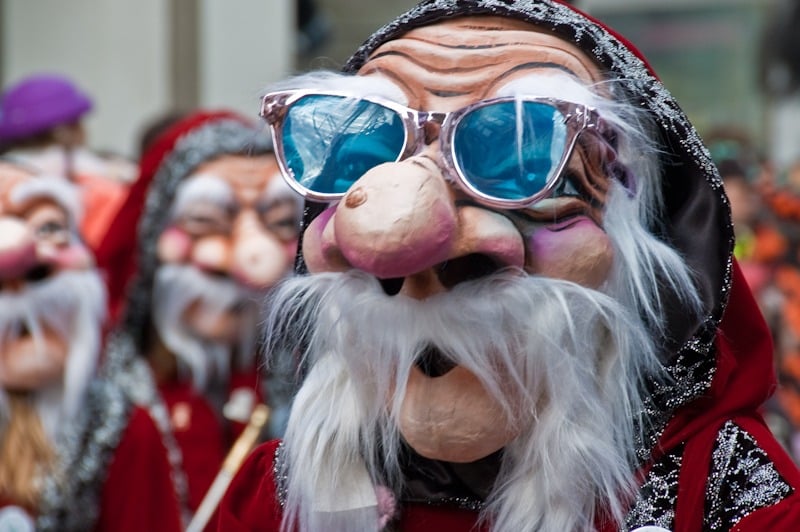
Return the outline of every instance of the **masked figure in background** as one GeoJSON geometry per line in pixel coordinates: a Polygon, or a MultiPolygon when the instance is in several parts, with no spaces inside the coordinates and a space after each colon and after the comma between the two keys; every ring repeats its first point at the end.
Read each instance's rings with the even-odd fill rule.
{"type": "Polygon", "coordinates": [[[791,530],[800,523],[800,475],[756,411],[774,387],[770,335],[734,260],[729,207],[718,174],[695,130],[637,52],[624,40],[566,4],[547,0],[437,0],[423,3],[373,35],[345,66],[348,75],[305,75],[287,82],[265,96],[263,109],[289,182],[311,202],[301,252],[309,274],[288,280],[269,300],[272,353],[281,358],[287,345],[297,351],[304,380],[295,398],[283,442],[264,444],[252,454],[222,501],[218,530],[447,530],[542,531],[695,530],[791,530]]]}
{"type": "Polygon", "coordinates": [[[129,184],[136,176],[136,166],[122,157],[102,156],[89,149],[84,121],[93,108],[92,98],[67,78],[54,74],[35,74],[19,80],[5,90],[0,98],[0,151],[11,160],[36,168],[48,176],[65,178],[79,187],[84,212],[92,215],[82,217],[79,224],[81,235],[91,248],[95,249],[125,198],[129,184]]]}
{"type": "Polygon", "coordinates": [[[0,162],[0,385],[0,529],[20,531],[36,529],[65,531],[80,530],[181,530],[180,517],[166,453],[155,425],[144,410],[134,408],[119,390],[94,379],[106,306],[105,292],[92,257],[77,235],[76,222],[80,204],[76,189],[66,181],[36,176],[7,162],[0,162]]]}
{"type": "Polygon", "coordinates": [[[260,302],[265,289],[290,272],[296,251],[301,204],[282,179],[270,143],[263,130],[232,114],[198,112],[182,119],[163,132],[143,155],[141,166],[142,182],[137,182],[101,248],[98,260],[107,271],[122,271],[133,262],[138,270],[129,284],[123,278],[110,288],[112,298],[122,293],[119,285],[129,285],[120,323],[108,341],[106,370],[111,379],[122,383],[137,403],[148,407],[160,421],[166,442],[173,450],[175,469],[184,473],[188,481],[188,504],[195,511],[220,467],[226,452],[241,425],[227,420],[246,421],[257,401],[262,401],[264,382],[259,382],[256,364],[260,302]],[[132,233],[138,222],[138,254],[133,258],[132,233]]]}

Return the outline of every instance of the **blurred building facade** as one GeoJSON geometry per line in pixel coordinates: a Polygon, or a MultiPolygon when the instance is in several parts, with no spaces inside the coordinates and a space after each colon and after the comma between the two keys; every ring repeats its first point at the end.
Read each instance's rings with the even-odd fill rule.
{"type": "Polygon", "coordinates": [[[253,117],[257,117],[258,95],[265,85],[289,75],[294,66],[294,3],[290,0],[237,0],[233,2],[213,0],[0,0],[0,81],[3,87],[30,73],[53,72],[67,75],[95,98],[95,108],[87,121],[90,144],[96,148],[136,156],[136,137],[146,123],[164,113],[177,109],[185,110],[198,106],[231,107],[253,117]]]}

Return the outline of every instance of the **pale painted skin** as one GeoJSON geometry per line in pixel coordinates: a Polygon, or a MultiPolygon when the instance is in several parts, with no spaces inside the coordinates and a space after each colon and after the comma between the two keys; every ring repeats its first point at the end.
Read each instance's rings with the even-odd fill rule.
{"type": "MultiPolygon", "coordinates": [[[[37,282],[51,277],[62,271],[78,271],[92,269],[94,265],[90,252],[72,233],[74,222],[68,209],[57,196],[44,191],[34,194],[26,194],[24,201],[16,201],[15,194],[38,178],[17,167],[0,162],[0,293],[19,292],[37,282]]],[[[43,325],[42,338],[42,349],[37,349],[33,337],[26,333],[16,337],[6,339],[0,345],[0,385],[6,389],[22,391],[36,390],[62,379],[69,348],[68,340],[43,325]]]]}
{"type": "MultiPolygon", "coordinates": [[[[570,280],[596,289],[608,276],[614,255],[608,238],[600,226],[602,215],[578,198],[550,199],[523,211],[510,212],[486,207],[472,201],[455,203],[469,198],[444,172],[437,131],[429,131],[427,146],[409,159],[372,168],[355,183],[342,200],[312,221],[304,237],[303,252],[310,272],[341,271],[356,268],[380,277],[404,277],[401,293],[421,300],[449,288],[458,278],[443,284],[434,267],[442,262],[477,253],[492,258],[497,265],[517,267],[530,274],[570,280]],[[524,224],[513,222],[521,214],[529,216],[524,224]]],[[[358,74],[362,76],[383,76],[398,86],[407,98],[406,106],[420,110],[445,112],[497,95],[502,86],[520,77],[563,75],[565,70],[586,86],[603,78],[594,63],[576,47],[523,22],[491,17],[460,18],[415,30],[378,48],[358,74]]],[[[433,379],[413,368],[400,416],[400,431],[407,442],[422,456],[454,462],[471,462],[502,448],[518,434],[497,404],[487,393],[477,378],[461,366],[433,379]]],[[[577,149],[569,164],[569,171],[582,175],[585,170],[577,149]]],[[[517,420],[517,428],[533,420],[517,420]]]]}
{"type": "MultiPolygon", "coordinates": [[[[193,173],[185,178],[184,184],[202,178],[224,193],[213,198],[200,194],[194,199],[190,196],[185,198],[172,223],[159,237],[157,251],[161,263],[189,264],[211,275],[227,276],[243,286],[260,290],[269,288],[290,271],[296,254],[298,233],[297,225],[299,204],[281,177],[274,155],[250,156],[226,155],[200,165],[193,173]]],[[[236,341],[239,324],[235,308],[221,315],[208,316],[200,305],[191,305],[185,316],[186,324],[199,337],[209,340],[228,342],[236,341]]]]}

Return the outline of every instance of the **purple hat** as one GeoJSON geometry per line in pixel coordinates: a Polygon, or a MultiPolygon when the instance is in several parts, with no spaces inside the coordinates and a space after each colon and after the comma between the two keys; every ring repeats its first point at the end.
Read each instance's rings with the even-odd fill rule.
{"type": "Polygon", "coordinates": [[[72,122],[78,119],[92,108],[92,102],[88,96],[82,92],[67,78],[56,75],[35,75],[24,79],[9,88],[3,93],[0,105],[0,141],[9,141],[21,139],[46,131],[58,125],[72,122]]]}

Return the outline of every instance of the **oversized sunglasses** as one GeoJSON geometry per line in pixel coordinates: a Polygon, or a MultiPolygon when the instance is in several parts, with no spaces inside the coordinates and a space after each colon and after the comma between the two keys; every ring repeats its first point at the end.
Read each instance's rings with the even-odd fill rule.
{"type": "Polygon", "coordinates": [[[510,96],[483,100],[451,112],[428,112],[411,109],[395,102],[373,97],[357,97],[337,91],[292,90],[270,93],[263,97],[261,115],[271,128],[277,159],[288,184],[303,196],[316,201],[339,200],[363,174],[382,163],[399,161],[416,153],[425,145],[425,126],[432,122],[440,126],[439,137],[444,164],[451,175],[456,177],[466,192],[484,204],[500,208],[519,208],[528,206],[547,196],[556,185],[582,130],[598,128],[600,119],[595,109],[581,104],[551,98],[510,96]]]}

